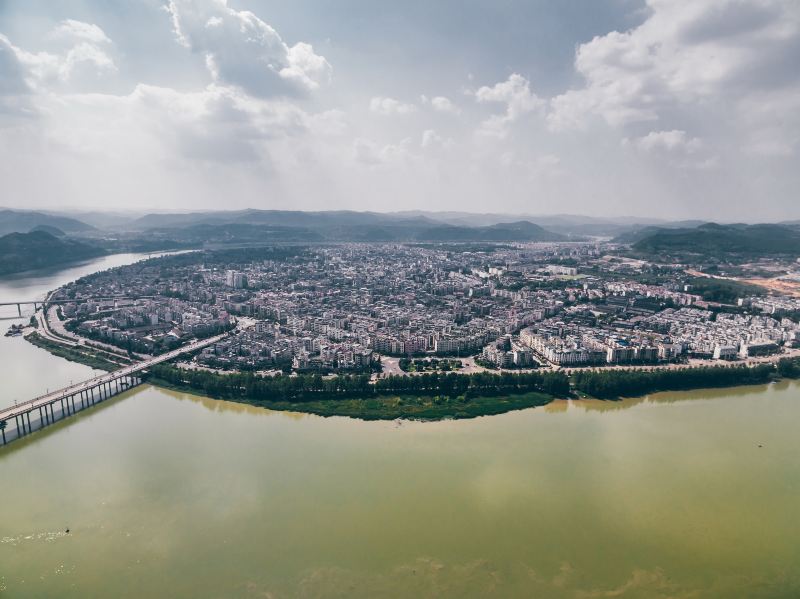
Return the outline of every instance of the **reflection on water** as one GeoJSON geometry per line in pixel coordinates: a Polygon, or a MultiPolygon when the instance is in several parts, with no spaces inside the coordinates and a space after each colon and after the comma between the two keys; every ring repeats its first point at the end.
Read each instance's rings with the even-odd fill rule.
{"type": "Polygon", "coordinates": [[[0,453],[0,476],[5,485],[0,516],[0,583],[11,597],[164,596],[219,597],[791,597],[800,594],[799,448],[800,384],[786,382],[770,386],[665,394],[621,402],[558,402],[545,407],[465,421],[393,423],[289,414],[142,386],[111,402],[0,453]]]}
{"type": "Polygon", "coordinates": [[[754,392],[766,391],[770,388],[777,390],[784,390],[794,383],[788,380],[783,380],[767,385],[760,385],[729,388],[716,388],[687,391],[661,392],[639,397],[614,400],[580,399],[570,400],[556,400],[544,406],[545,410],[551,413],[564,413],[572,409],[597,412],[615,412],[642,405],[654,405],[681,402],[690,402],[700,398],[705,400],[716,399],[725,399],[735,397],[752,396],[754,392]]]}

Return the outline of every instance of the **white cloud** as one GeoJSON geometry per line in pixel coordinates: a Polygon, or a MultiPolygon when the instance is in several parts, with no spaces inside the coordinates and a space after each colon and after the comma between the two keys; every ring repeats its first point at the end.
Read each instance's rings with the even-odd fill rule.
{"type": "Polygon", "coordinates": [[[109,44],[112,42],[98,25],[70,19],[67,19],[60,22],[58,26],[51,32],[51,38],[59,40],[82,41],[97,45],[104,44],[109,44]]]}
{"type": "Polygon", "coordinates": [[[689,154],[693,154],[702,148],[702,141],[696,137],[689,137],[685,131],[681,130],[672,130],[668,131],[652,131],[645,136],[631,140],[625,138],[624,142],[631,143],[641,150],[648,152],[660,151],[673,152],[683,152],[689,154]]]}
{"type": "Polygon", "coordinates": [[[421,147],[425,148],[429,147],[443,144],[444,142],[443,138],[437,134],[435,130],[429,129],[423,132],[422,137],[421,143],[421,147]]]}
{"type": "Polygon", "coordinates": [[[530,90],[529,80],[514,72],[506,81],[498,83],[492,87],[484,86],[475,91],[475,99],[480,103],[502,103],[506,105],[505,114],[492,116],[482,124],[482,132],[499,137],[504,137],[507,132],[507,126],[525,114],[543,109],[545,102],[530,90]]]}
{"type": "MultiPolygon", "coordinates": [[[[28,87],[32,89],[68,82],[74,78],[76,74],[82,73],[97,77],[118,70],[113,60],[99,44],[108,45],[110,41],[99,27],[76,21],[70,21],[69,29],[78,31],[77,35],[68,35],[62,39],[75,42],[59,53],[47,52],[32,53],[15,46],[4,36],[0,33],[0,45],[11,70],[10,75],[17,79],[21,75],[28,87]],[[86,41],[90,38],[96,38],[98,42],[86,41]],[[17,66],[10,66],[13,59],[17,66]]],[[[64,22],[55,31],[65,26],[64,22]]],[[[3,78],[10,76],[3,74],[3,78]]]]}
{"type": "Polygon", "coordinates": [[[598,116],[613,126],[664,119],[679,110],[708,109],[714,104],[737,104],[755,90],[771,89],[776,91],[787,85],[798,86],[800,73],[796,67],[797,54],[800,49],[800,3],[780,0],[760,0],[749,2],[738,0],[648,0],[651,15],[639,26],[627,32],[612,32],[580,45],[576,53],[575,68],[585,81],[584,87],[568,91],[552,99],[548,121],[553,130],[587,126],[587,117],[598,116]]]}
{"type": "Polygon", "coordinates": [[[420,144],[420,147],[426,150],[431,150],[436,149],[449,151],[456,147],[455,141],[451,138],[446,138],[442,136],[436,131],[432,129],[427,129],[423,131],[420,144]]]}
{"type": "Polygon", "coordinates": [[[460,110],[451,100],[446,97],[442,96],[435,96],[430,101],[431,105],[436,111],[445,113],[454,114],[459,114],[460,110]]]}
{"type": "Polygon", "coordinates": [[[378,96],[371,99],[369,105],[369,110],[374,113],[385,116],[400,115],[404,115],[413,113],[417,110],[415,105],[404,103],[398,100],[388,97],[382,97],[378,96]]]}
{"type": "Polygon", "coordinates": [[[167,6],[178,41],[192,51],[202,55],[215,82],[225,85],[235,85],[253,95],[264,97],[311,92],[330,79],[331,67],[325,58],[315,53],[311,45],[303,42],[288,46],[271,26],[249,11],[238,11],[229,7],[226,0],[171,0],[167,6]]]}

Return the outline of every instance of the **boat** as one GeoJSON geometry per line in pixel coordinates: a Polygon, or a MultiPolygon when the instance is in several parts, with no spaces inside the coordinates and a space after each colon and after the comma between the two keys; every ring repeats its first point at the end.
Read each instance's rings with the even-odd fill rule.
{"type": "Polygon", "coordinates": [[[24,327],[23,325],[12,324],[8,330],[5,334],[6,337],[9,337],[22,335],[24,327]]]}

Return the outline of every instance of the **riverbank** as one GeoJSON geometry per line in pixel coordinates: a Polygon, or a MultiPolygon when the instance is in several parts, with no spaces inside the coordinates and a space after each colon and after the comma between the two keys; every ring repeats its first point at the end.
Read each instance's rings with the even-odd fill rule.
{"type": "MultiPolygon", "coordinates": [[[[689,390],[763,384],[782,377],[800,379],[800,358],[784,358],[776,363],[747,365],[637,370],[584,370],[573,372],[568,376],[563,372],[487,373],[459,374],[427,373],[415,376],[391,375],[373,380],[367,375],[344,375],[328,378],[312,375],[284,376],[261,376],[250,373],[222,374],[203,370],[191,371],[164,364],[154,366],[148,380],[153,386],[282,411],[309,413],[324,416],[345,416],[365,420],[417,419],[422,420],[459,419],[498,414],[548,404],[554,399],[579,396],[612,401],[664,391],[689,390]]],[[[31,333],[28,340],[58,356],[96,368],[111,371],[122,366],[109,358],[118,359],[90,347],[64,345],[31,333]]]]}
{"type": "Polygon", "coordinates": [[[367,420],[393,420],[399,418],[430,420],[472,418],[543,405],[558,397],[568,397],[570,393],[568,378],[560,373],[531,373],[523,375],[499,375],[484,373],[472,375],[440,375],[432,373],[419,377],[391,376],[371,381],[368,375],[345,375],[328,378],[311,375],[263,377],[248,373],[221,374],[204,371],[190,371],[166,365],[156,365],[151,371],[148,381],[156,385],[175,390],[278,410],[312,413],[325,416],[347,416],[367,420]]]}
{"type": "Polygon", "coordinates": [[[368,420],[465,418],[495,414],[548,404],[552,399],[579,396],[612,401],[664,391],[690,390],[760,385],[779,378],[800,378],[800,359],[794,358],[777,363],[753,366],[684,368],[679,370],[641,371],[585,371],[574,373],[570,379],[561,373],[519,374],[428,375],[424,378],[408,376],[388,376],[370,385],[358,377],[348,377],[342,381],[309,377],[260,377],[249,374],[226,375],[207,372],[189,372],[163,364],[155,367],[150,382],[171,389],[272,409],[311,413],[325,416],[338,415],[368,420]],[[293,396],[292,400],[278,399],[293,396]]]}
{"type": "Polygon", "coordinates": [[[325,399],[300,402],[259,400],[243,397],[222,396],[193,388],[187,385],[171,383],[157,377],[150,377],[147,382],[155,386],[174,391],[254,406],[276,411],[307,413],[325,417],[340,416],[369,421],[402,419],[432,421],[451,419],[455,420],[502,414],[508,412],[546,405],[554,400],[555,396],[534,392],[524,394],[474,398],[421,395],[406,395],[353,398],[325,399]]]}
{"type": "Polygon", "coordinates": [[[71,346],[53,341],[44,337],[37,332],[32,332],[24,338],[32,344],[43,349],[54,355],[76,363],[80,363],[95,369],[111,372],[120,368],[131,362],[115,357],[112,361],[111,356],[99,350],[83,346],[71,346]]]}

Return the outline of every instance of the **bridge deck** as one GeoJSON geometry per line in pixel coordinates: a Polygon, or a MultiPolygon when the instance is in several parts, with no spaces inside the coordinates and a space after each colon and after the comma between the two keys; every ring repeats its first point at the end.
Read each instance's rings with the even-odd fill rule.
{"type": "Polygon", "coordinates": [[[60,400],[65,397],[77,394],[103,384],[112,382],[122,377],[135,375],[150,367],[173,359],[183,354],[191,352],[213,344],[228,336],[228,332],[211,338],[200,340],[162,355],[154,357],[103,375],[62,388],[22,403],[18,403],[13,406],[0,410],[0,421],[7,421],[60,400]]]}
{"type": "Polygon", "coordinates": [[[98,297],[87,297],[68,299],[59,299],[25,300],[0,302],[0,306],[38,305],[45,304],[55,304],[80,303],[90,301],[118,301],[129,300],[152,299],[157,296],[149,296],[138,296],[134,297],[122,296],[98,297]]]}

